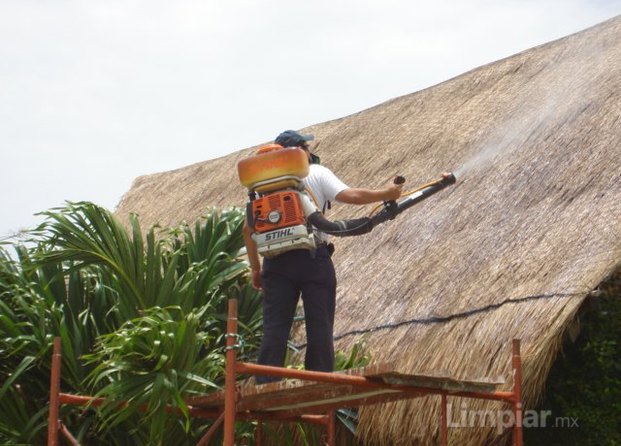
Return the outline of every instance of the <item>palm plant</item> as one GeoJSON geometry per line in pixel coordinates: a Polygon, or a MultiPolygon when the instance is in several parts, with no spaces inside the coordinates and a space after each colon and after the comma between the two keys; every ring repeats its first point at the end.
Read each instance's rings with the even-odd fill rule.
{"type": "MultiPolygon", "coordinates": [[[[243,215],[238,211],[210,212],[192,227],[185,225],[170,229],[151,228],[143,235],[137,217],[131,215],[128,230],[108,211],[91,203],[74,203],[43,213],[46,222],[30,234],[32,248],[16,245],[17,259],[13,260],[0,245],[0,443],[44,443],[47,420],[51,344],[55,336],[61,336],[63,353],[62,389],[67,392],[105,397],[105,404],[98,409],[64,406],[61,411],[62,421],[82,443],[111,445],[162,444],[194,444],[209,426],[189,418],[185,398],[223,385],[224,345],[227,298],[238,298],[238,323],[242,341],[240,360],[254,360],[261,335],[261,308],[259,294],[248,284],[246,264],[237,259],[243,243],[241,233],[243,215]]],[[[303,444],[314,444],[317,432],[295,425],[292,430],[278,430],[278,442],[287,442],[287,433],[303,444]]],[[[369,360],[356,346],[349,355],[337,355],[338,368],[357,366],[369,360]]],[[[238,438],[248,433],[238,431],[238,438]]]]}
{"type": "Polygon", "coordinates": [[[241,299],[240,328],[248,341],[246,354],[252,355],[255,349],[260,317],[258,294],[247,285],[245,264],[236,258],[243,243],[241,234],[242,214],[235,210],[219,213],[212,211],[191,230],[186,224],[172,230],[149,229],[143,238],[137,217],[130,217],[130,232],[108,211],[90,203],[69,203],[65,207],[45,212],[46,222],[34,232],[35,249],[18,248],[20,258],[14,262],[5,254],[0,255],[0,383],[0,415],[9,414],[12,418],[0,417],[0,440],[40,442],[45,423],[46,410],[38,409],[46,404],[49,379],[49,352],[53,336],[61,336],[63,352],[63,390],[72,392],[105,396],[108,402],[97,412],[63,407],[63,420],[80,440],[93,439],[106,444],[163,444],[174,435],[176,445],[182,432],[189,439],[201,429],[189,421],[183,397],[219,385],[223,363],[221,341],[225,328],[225,307],[228,296],[241,299]],[[23,408],[16,411],[9,399],[17,396],[23,408]],[[166,411],[177,408],[180,417],[171,417],[166,411]]]}
{"type": "Polygon", "coordinates": [[[89,331],[87,327],[81,330],[84,336],[75,336],[76,328],[80,323],[78,302],[83,300],[84,289],[81,285],[83,278],[75,271],[65,278],[58,264],[37,265],[33,258],[33,253],[22,247],[17,248],[18,261],[13,261],[3,250],[0,259],[1,268],[0,279],[0,376],[3,383],[0,394],[0,440],[33,441],[46,429],[46,423],[49,382],[49,352],[53,336],[61,336],[70,355],[66,355],[63,362],[65,382],[78,391],[83,391],[82,379],[86,376],[84,368],[77,358],[82,352],[89,331]]]}

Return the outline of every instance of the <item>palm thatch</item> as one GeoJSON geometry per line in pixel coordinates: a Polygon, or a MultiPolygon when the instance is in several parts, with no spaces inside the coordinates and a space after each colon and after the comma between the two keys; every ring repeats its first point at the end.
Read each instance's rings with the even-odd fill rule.
{"type": "MultiPolygon", "coordinates": [[[[415,373],[443,372],[460,379],[502,376],[511,384],[510,344],[513,337],[523,340],[525,408],[532,407],[540,396],[551,364],[559,350],[562,336],[586,296],[621,264],[621,15],[595,27],[474,70],[426,90],[395,99],[348,117],[302,129],[316,134],[318,155],[350,186],[378,187],[395,174],[403,174],[413,186],[428,181],[447,169],[457,171],[458,183],[366,236],[336,240],[335,261],[339,282],[335,333],[343,349],[360,336],[356,331],[367,331],[367,345],[375,361],[398,360],[401,371],[415,373]]],[[[136,211],[144,222],[168,225],[197,218],[209,206],[243,206],[246,196],[236,177],[236,162],[254,151],[253,147],[224,157],[172,171],[138,178],[120,203],[117,212],[123,218],[136,211]]],[[[438,438],[439,400],[427,398],[366,409],[361,415],[360,434],[366,444],[389,445],[431,444],[438,438]]],[[[494,427],[450,429],[450,445],[502,444],[508,438],[494,427]]],[[[449,399],[454,411],[502,408],[496,404],[449,399]]],[[[337,206],[331,217],[351,217],[364,212],[352,206],[337,206]]]]}

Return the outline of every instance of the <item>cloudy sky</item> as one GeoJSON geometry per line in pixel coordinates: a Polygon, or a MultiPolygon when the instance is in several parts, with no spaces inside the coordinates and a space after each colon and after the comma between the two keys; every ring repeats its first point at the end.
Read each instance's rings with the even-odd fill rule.
{"type": "Polygon", "coordinates": [[[213,158],[273,139],[282,129],[303,127],[354,113],[390,99],[426,88],[479,66],[581,30],[621,14],[621,0],[451,0],[431,2],[404,0],[179,0],[0,0],[0,210],[0,239],[41,221],[32,214],[60,205],[66,200],[91,200],[112,210],[137,176],[173,169],[213,158]]]}

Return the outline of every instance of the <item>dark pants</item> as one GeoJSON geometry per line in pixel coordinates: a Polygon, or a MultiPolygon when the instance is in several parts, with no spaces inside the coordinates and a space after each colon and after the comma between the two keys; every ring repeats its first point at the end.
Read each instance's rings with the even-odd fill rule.
{"type": "MultiPolygon", "coordinates": [[[[320,245],[313,254],[308,250],[293,250],[270,259],[265,259],[263,263],[262,282],[264,292],[263,299],[263,325],[264,333],[258,359],[258,364],[282,367],[284,364],[288,339],[300,293],[303,301],[306,327],[307,343],[305,359],[305,366],[307,370],[332,372],[334,364],[333,329],[335,311],[336,281],[334,267],[326,245],[320,245]]],[[[273,378],[257,377],[258,384],[278,380],[273,378]]]]}

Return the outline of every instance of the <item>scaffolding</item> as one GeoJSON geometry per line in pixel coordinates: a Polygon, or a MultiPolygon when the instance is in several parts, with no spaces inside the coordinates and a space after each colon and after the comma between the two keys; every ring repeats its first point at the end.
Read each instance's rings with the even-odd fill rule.
{"type": "MultiPolygon", "coordinates": [[[[513,340],[512,351],[513,385],[510,391],[497,390],[505,382],[501,380],[458,380],[443,376],[400,374],[392,364],[379,364],[337,373],[318,372],[260,365],[237,360],[238,339],[237,326],[237,299],[230,299],[227,320],[225,382],[224,390],[212,392],[203,396],[186,399],[190,416],[215,420],[209,429],[196,445],[207,446],[216,432],[223,424],[224,434],[224,446],[235,446],[235,420],[256,421],[255,442],[258,446],[262,444],[264,422],[299,422],[322,426],[325,431],[325,445],[336,446],[336,432],[335,411],[340,408],[352,408],[437,394],[441,400],[439,440],[441,446],[447,446],[449,441],[447,406],[447,397],[462,397],[498,401],[510,404],[513,415],[512,439],[514,446],[523,446],[522,426],[521,371],[520,340],[513,340]],[[249,381],[237,382],[238,375],[257,375],[282,378],[287,380],[263,385],[256,385],[249,381]]],[[[61,366],[61,347],[60,338],[55,338],[52,360],[48,433],[48,446],[59,446],[59,433],[72,445],[80,445],[59,419],[59,408],[60,404],[98,407],[103,403],[103,399],[60,392],[61,366]]]]}

